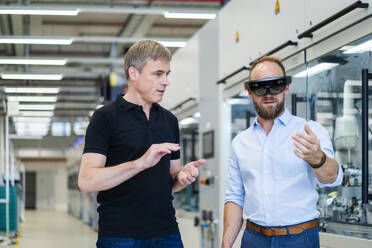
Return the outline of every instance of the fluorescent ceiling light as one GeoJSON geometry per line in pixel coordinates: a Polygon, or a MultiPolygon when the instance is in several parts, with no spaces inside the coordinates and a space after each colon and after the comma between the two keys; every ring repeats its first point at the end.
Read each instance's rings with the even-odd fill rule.
{"type": "Polygon", "coordinates": [[[113,14],[130,14],[153,15],[163,15],[166,13],[174,14],[172,13],[183,14],[192,14],[195,16],[189,17],[180,17],[183,18],[201,18],[203,19],[208,18],[208,19],[212,18],[211,14],[217,13],[217,11],[201,10],[180,9],[180,8],[175,9],[163,8],[126,8],[114,7],[116,8],[108,7],[71,7],[49,6],[14,6],[4,5],[0,7],[0,14],[39,15],[67,15],[74,16],[80,13],[90,13],[113,14]],[[199,17],[197,16],[202,15],[199,17]]]}
{"type": "Polygon", "coordinates": [[[339,65],[338,63],[320,63],[308,69],[294,75],[295,78],[300,78],[304,77],[309,76],[309,77],[319,73],[323,71],[329,70],[339,65]]]}
{"type": "Polygon", "coordinates": [[[60,45],[71,45],[73,41],[72,39],[58,38],[18,38],[14,37],[10,38],[3,37],[2,39],[0,36],[0,43],[9,44],[41,44],[60,45]]]}
{"type": "Polygon", "coordinates": [[[339,49],[339,50],[344,51],[346,51],[354,47],[355,46],[351,46],[347,45],[349,46],[344,46],[339,49]]]}
{"type": "Polygon", "coordinates": [[[4,79],[11,79],[28,80],[60,80],[63,78],[63,74],[15,74],[1,73],[1,78],[4,79]]]}
{"type": "Polygon", "coordinates": [[[226,104],[227,103],[230,105],[246,105],[250,103],[250,100],[247,98],[230,98],[226,100],[226,104]]]}
{"type": "Polygon", "coordinates": [[[201,117],[201,113],[199,112],[197,112],[193,114],[193,117],[198,119],[199,118],[201,117]]]}
{"type": "Polygon", "coordinates": [[[49,123],[51,122],[51,118],[49,117],[13,117],[13,122],[21,122],[19,123],[23,122],[27,123],[31,122],[42,123],[49,123]]]}
{"type": "Polygon", "coordinates": [[[54,15],[71,16],[75,16],[79,14],[79,9],[75,8],[61,8],[57,9],[52,7],[44,7],[24,6],[0,6],[0,14],[4,14],[23,15],[54,15]]]}
{"type": "Polygon", "coordinates": [[[55,96],[7,96],[8,101],[28,102],[55,102],[57,101],[57,97],[55,96]]]}
{"type": "Polygon", "coordinates": [[[214,19],[216,18],[216,14],[212,13],[190,13],[172,12],[165,12],[164,15],[165,18],[171,18],[188,19],[214,19]]]}
{"type": "Polygon", "coordinates": [[[49,88],[33,87],[5,87],[4,91],[6,92],[4,93],[39,93],[54,94],[58,94],[60,90],[60,88],[58,87],[49,88]]]}
{"type": "Polygon", "coordinates": [[[170,41],[159,41],[159,44],[160,42],[163,46],[168,47],[184,47],[186,46],[186,42],[170,41]]]}
{"type": "Polygon", "coordinates": [[[6,92],[4,93],[39,93],[54,94],[58,94],[60,90],[60,88],[58,87],[50,88],[32,87],[5,87],[4,91],[6,92]]]}
{"type": "MultiPolygon", "coordinates": [[[[167,45],[176,47],[183,46],[187,43],[187,39],[183,39],[152,37],[141,37],[143,38],[135,37],[118,37],[96,36],[83,37],[81,36],[74,37],[64,36],[56,36],[52,37],[48,36],[0,36],[0,43],[9,44],[38,44],[61,45],[70,45],[75,42],[84,43],[125,43],[134,43],[140,40],[147,39],[156,40],[167,45]]],[[[76,60],[80,61],[83,60],[89,62],[92,58],[69,58],[67,63],[76,61],[76,60]]],[[[106,63],[106,60],[112,61],[116,59],[110,58],[100,58],[102,61],[99,63],[106,63]]],[[[99,58],[93,58],[97,60],[99,58]]],[[[19,58],[24,58],[23,56],[19,58]]]]}
{"type": "Polygon", "coordinates": [[[54,115],[54,112],[52,111],[20,111],[20,116],[31,117],[50,117],[54,115]]]}
{"type": "Polygon", "coordinates": [[[372,51],[372,39],[370,40],[365,42],[359,45],[355,46],[352,48],[342,53],[346,54],[361,53],[369,51],[372,51]]]}
{"type": "Polygon", "coordinates": [[[190,117],[189,117],[187,118],[182,119],[179,123],[181,126],[186,126],[192,124],[197,124],[198,122],[199,121],[194,118],[190,117]]]}
{"type": "Polygon", "coordinates": [[[65,65],[67,61],[65,60],[67,59],[45,59],[25,58],[1,58],[0,56],[0,64],[16,64],[35,65],[65,65]]]}
{"type": "Polygon", "coordinates": [[[55,109],[55,105],[53,104],[19,104],[18,107],[19,110],[47,110],[51,111],[55,109]]]}

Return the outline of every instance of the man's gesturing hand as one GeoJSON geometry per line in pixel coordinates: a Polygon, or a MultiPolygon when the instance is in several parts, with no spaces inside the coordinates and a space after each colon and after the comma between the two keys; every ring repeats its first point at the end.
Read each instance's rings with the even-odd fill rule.
{"type": "Polygon", "coordinates": [[[204,159],[200,159],[202,160],[199,160],[187,163],[181,170],[177,175],[178,182],[183,186],[185,186],[194,182],[198,176],[199,174],[198,167],[205,163],[206,162],[204,159]]]}
{"type": "Polygon", "coordinates": [[[173,143],[163,143],[159,144],[154,144],[147,150],[145,154],[138,159],[138,161],[144,169],[147,169],[157,164],[164,155],[169,154],[172,152],[178,151],[181,147],[177,144],[173,143]]]}
{"type": "Polygon", "coordinates": [[[320,147],[320,142],[316,136],[311,130],[307,123],[306,125],[305,123],[304,131],[305,129],[305,133],[297,133],[297,134],[293,136],[294,144],[294,146],[299,150],[294,150],[294,153],[300,158],[304,160],[310,164],[319,164],[321,161],[323,156],[323,152],[320,147]]]}

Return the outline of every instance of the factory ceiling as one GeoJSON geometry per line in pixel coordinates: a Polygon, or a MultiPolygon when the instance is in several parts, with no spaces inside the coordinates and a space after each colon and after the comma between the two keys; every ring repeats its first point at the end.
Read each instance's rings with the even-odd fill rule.
{"type": "MultiPolygon", "coordinates": [[[[10,133],[16,148],[21,149],[35,148],[35,141],[37,149],[71,149],[74,139],[83,134],[92,111],[109,100],[110,75],[113,73],[122,74],[123,57],[127,49],[137,40],[147,38],[158,40],[165,43],[173,53],[208,21],[211,15],[215,15],[226,1],[216,0],[188,0],[184,1],[170,0],[157,1],[125,0],[73,0],[46,1],[42,0],[2,0],[0,6],[0,96],[9,103],[7,107],[13,110],[10,119],[10,133]],[[200,15],[196,18],[167,18],[174,13],[179,14],[200,15]],[[38,78],[35,74],[55,74],[55,79],[38,78]],[[26,141],[23,137],[35,135],[42,139],[26,141]],[[14,75],[27,74],[25,79],[11,79],[14,75]],[[34,97],[35,101],[18,97],[34,97]],[[46,119],[45,122],[39,122],[37,118],[46,119]],[[39,88],[50,88],[44,92],[39,88]],[[206,13],[209,17],[199,16],[206,13]],[[45,97],[45,102],[39,102],[45,97]]],[[[4,113],[5,104],[2,104],[4,113]]]]}

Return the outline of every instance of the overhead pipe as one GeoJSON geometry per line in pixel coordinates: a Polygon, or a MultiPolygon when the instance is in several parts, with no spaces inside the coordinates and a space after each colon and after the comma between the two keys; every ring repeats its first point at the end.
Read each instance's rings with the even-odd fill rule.
{"type": "Polygon", "coordinates": [[[236,75],[242,71],[246,70],[250,70],[250,68],[245,66],[242,66],[242,67],[236,70],[222,79],[218,80],[216,84],[223,84],[221,83],[225,84],[228,79],[236,75]]]}
{"type": "Polygon", "coordinates": [[[369,4],[368,3],[364,3],[361,1],[357,1],[352,4],[336,13],[323,21],[314,26],[309,29],[298,35],[298,39],[307,38],[312,38],[313,36],[313,34],[312,33],[325,26],[336,20],[341,17],[358,8],[368,8],[369,4]]]}
{"type": "Polygon", "coordinates": [[[262,56],[256,59],[249,64],[251,65],[256,61],[262,58],[262,57],[271,55],[283,49],[288,46],[297,46],[298,44],[298,42],[295,42],[291,40],[289,40],[284,43],[273,49],[262,56]]]}

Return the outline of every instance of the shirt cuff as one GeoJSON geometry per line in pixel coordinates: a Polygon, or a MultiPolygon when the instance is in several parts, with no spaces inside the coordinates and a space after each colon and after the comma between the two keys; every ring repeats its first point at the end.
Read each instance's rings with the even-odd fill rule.
{"type": "Polygon", "coordinates": [[[244,201],[242,200],[227,198],[225,198],[224,203],[225,204],[228,202],[232,202],[238,205],[243,209],[244,205],[244,201]]]}

